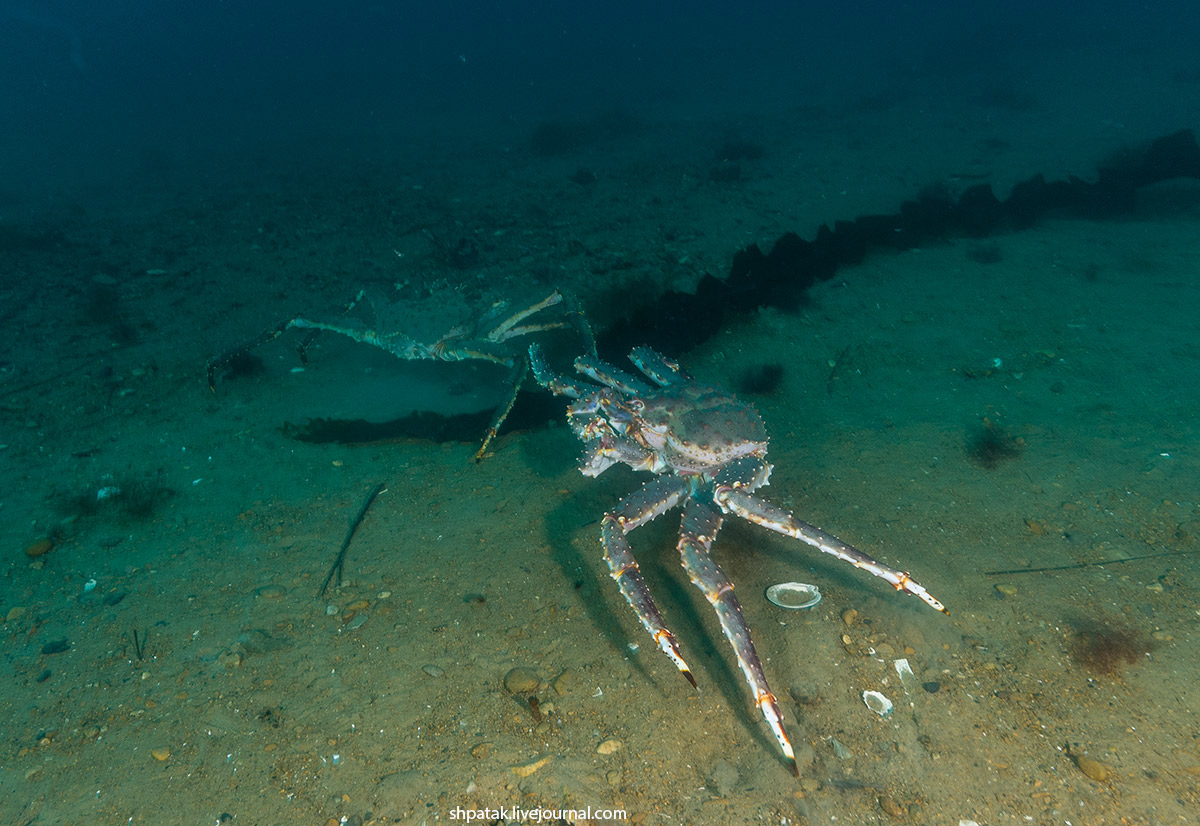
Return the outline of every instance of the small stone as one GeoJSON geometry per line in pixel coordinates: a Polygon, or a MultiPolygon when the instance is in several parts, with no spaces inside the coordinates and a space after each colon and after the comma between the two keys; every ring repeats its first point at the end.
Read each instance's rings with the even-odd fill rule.
{"type": "Polygon", "coordinates": [[[5,621],[10,622],[17,620],[25,614],[27,609],[23,606],[14,606],[8,610],[5,621]]]}
{"type": "Polygon", "coordinates": [[[1016,595],[1018,592],[1018,588],[1014,585],[1005,583],[994,585],[997,594],[998,593],[1003,597],[1010,597],[1016,595]]]}
{"type": "Polygon", "coordinates": [[[427,675],[431,677],[438,678],[445,677],[445,670],[435,664],[428,664],[422,667],[422,671],[427,675]]]}
{"type": "Polygon", "coordinates": [[[847,626],[852,626],[860,613],[855,609],[851,608],[842,612],[841,617],[843,623],[847,626]]]}
{"type": "Polygon", "coordinates": [[[48,538],[42,537],[29,544],[25,549],[24,553],[27,557],[34,558],[39,557],[44,555],[53,549],[53,542],[48,538]]]}
{"type": "Polygon", "coordinates": [[[530,669],[523,667],[515,667],[505,674],[503,681],[504,687],[511,693],[521,695],[532,693],[540,687],[541,683],[540,678],[530,669]]]}
{"type": "Polygon", "coordinates": [[[1101,762],[1084,755],[1072,755],[1075,762],[1080,771],[1089,778],[1098,782],[1106,782],[1112,777],[1113,773],[1112,768],[1101,762]]]}
{"type": "Polygon", "coordinates": [[[922,683],[922,688],[927,692],[931,694],[937,693],[941,687],[939,681],[928,681],[922,683]]]}
{"type": "Polygon", "coordinates": [[[473,747],[470,752],[473,757],[477,759],[485,759],[491,756],[494,746],[492,742],[482,742],[473,747]]]}
{"type": "Polygon", "coordinates": [[[574,673],[568,668],[553,679],[551,685],[556,694],[563,695],[579,682],[574,673]]]}
{"type": "Polygon", "coordinates": [[[368,600],[364,599],[360,599],[352,602],[346,606],[346,610],[356,612],[366,610],[370,604],[368,600]]]}
{"type": "Polygon", "coordinates": [[[287,589],[279,585],[273,584],[260,587],[256,591],[257,596],[264,599],[275,600],[282,599],[287,593],[287,589]]]}
{"type": "Polygon", "coordinates": [[[151,754],[157,761],[166,761],[171,755],[170,749],[164,746],[151,749],[151,754]]]}
{"type": "Polygon", "coordinates": [[[67,639],[63,638],[58,640],[53,641],[46,644],[41,648],[42,655],[52,655],[66,652],[70,650],[70,645],[67,639]]]}
{"type": "Polygon", "coordinates": [[[535,773],[547,764],[551,758],[544,757],[537,760],[510,767],[510,771],[519,777],[527,777],[535,773]]]}
{"type": "Polygon", "coordinates": [[[621,749],[623,744],[619,740],[610,738],[605,740],[598,745],[596,751],[598,754],[607,756],[613,754],[621,749]]]}
{"type": "Polygon", "coordinates": [[[898,818],[902,817],[908,812],[887,794],[879,796],[878,801],[881,809],[890,816],[898,818]]]}

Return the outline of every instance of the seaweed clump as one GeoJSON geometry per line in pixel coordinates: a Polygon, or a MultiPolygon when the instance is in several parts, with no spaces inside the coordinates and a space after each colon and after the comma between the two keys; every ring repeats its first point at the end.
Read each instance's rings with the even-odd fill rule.
{"type": "Polygon", "coordinates": [[[1126,666],[1137,665],[1153,648],[1153,640],[1135,628],[1103,620],[1085,619],[1072,622],[1069,649],[1073,659],[1093,673],[1109,677],[1119,677],[1126,666]]]}
{"type": "Polygon", "coordinates": [[[994,469],[1002,463],[1017,458],[1023,453],[1024,445],[1023,440],[1013,437],[1007,430],[986,416],[977,430],[970,435],[967,442],[966,451],[969,459],[978,466],[989,470],[994,469]]]}
{"type": "Polygon", "coordinates": [[[175,495],[175,491],[164,484],[158,474],[147,477],[127,474],[120,476],[105,475],[98,482],[72,494],[61,497],[58,503],[58,509],[66,518],[63,522],[71,522],[78,519],[109,514],[124,522],[145,522],[153,518],[167,501],[175,495]]]}

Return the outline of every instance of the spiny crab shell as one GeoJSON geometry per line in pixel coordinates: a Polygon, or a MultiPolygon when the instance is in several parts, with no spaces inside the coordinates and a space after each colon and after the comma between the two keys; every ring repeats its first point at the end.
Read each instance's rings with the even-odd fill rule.
{"type": "Polygon", "coordinates": [[[668,467],[681,475],[703,474],[744,456],[762,456],[767,452],[768,440],[765,424],[755,408],[717,388],[693,382],[652,391],[634,400],[632,426],[646,446],[660,454],[668,467]]]}

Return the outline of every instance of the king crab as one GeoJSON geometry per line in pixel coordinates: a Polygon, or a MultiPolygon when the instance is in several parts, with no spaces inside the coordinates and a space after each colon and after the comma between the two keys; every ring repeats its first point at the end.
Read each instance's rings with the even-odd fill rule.
{"type": "Polygon", "coordinates": [[[552,372],[536,344],[529,347],[530,362],[536,381],[551,392],[574,399],[566,411],[569,424],[586,446],[579,468],[584,475],[596,476],[617,463],[656,474],[641,489],[625,497],[600,520],[605,561],[620,590],[648,633],[694,688],[696,683],[643,578],[627,538],[631,531],[679,505],[684,508],[677,547],[685,570],[713,607],[748,684],[793,773],[798,773],[793,748],[785,731],[777,699],[771,691],[730,580],[711,556],[711,547],[725,515],[732,514],[776,532],[800,540],[891,583],[896,589],[916,596],[941,613],[946,607],[904,572],[889,567],[835,537],[753,494],[767,483],[772,467],[765,459],[769,439],[757,409],[721,389],[695,381],[675,362],[646,347],[634,348],[629,359],[652,382],[621,371],[593,355],[575,359],[575,369],[601,386],[575,381],[552,372]]]}
{"type": "Polygon", "coordinates": [[[211,358],[206,368],[208,385],[215,392],[218,374],[254,349],[272,341],[291,330],[307,331],[296,347],[302,364],[308,364],[308,350],[321,333],[334,333],[378,348],[402,360],[484,361],[509,369],[509,390],[496,409],[474,458],[478,462],[488,455],[489,447],[513,407],[528,370],[524,343],[520,339],[558,329],[573,328],[586,349],[595,353],[595,344],[589,325],[580,311],[557,290],[531,303],[500,298],[481,310],[471,304],[459,291],[442,285],[419,297],[400,297],[399,289],[391,295],[372,289],[364,289],[333,318],[323,319],[297,315],[211,358]]]}

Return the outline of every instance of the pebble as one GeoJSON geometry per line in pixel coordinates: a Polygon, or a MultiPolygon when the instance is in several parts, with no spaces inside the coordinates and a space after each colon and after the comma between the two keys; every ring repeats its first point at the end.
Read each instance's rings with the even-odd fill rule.
{"type": "Polygon", "coordinates": [[[170,749],[166,747],[160,747],[151,749],[151,754],[157,761],[166,761],[171,755],[170,749]]]}
{"type": "Polygon", "coordinates": [[[596,751],[598,754],[607,756],[613,754],[621,749],[623,744],[619,740],[610,738],[603,741],[598,745],[596,751]]]}
{"type": "Polygon", "coordinates": [[[878,800],[881,809],[890,816],[898,818],[902,817],[906,814],[906,810],[893,799],[889,796],[885,794],[880,796],[878,800]]]}
{"type": "Polygon", "coordinates": [[[260,587],[256,591],[257,596],[264,599],[277,600],[282,599],[287,593],[287,589],[282,586],[273,584],[260,587]]]}
{"type": "Polygon", "coordinates": [[[853,625],[859,614],[859,612],[855,609],[851,608],[842,612],[841,617],[843,623],[847,626],[853,625]]]}
{"type": "Polygon", "coordinates": [[[1018,592],[1018,588],[1014,585],[1003,583],[994,586],[997,593],[1004,597],[1010,597],[1016,595],[1018,592]]]}
{"type": "Polygon", "coordinates": [[[530,669],[523,667],[513,667],[503,678],[504,687],[511,693],[520,695],[532,693],[540,687],[541,683],[540,678],[530,669]]]}
{"type": "Polygon", "coordinates": [[[445,676],[445,670],[438,666],[433,664],[428,664],[422,667],[422,671],[430,677],[439,678],[445,676]]]}
{"type": "Polygon", "coordinates": [[[483,742],[478,744],[471,749],[471,755],[477,759],[485,759],[491,756],[494,746],[491,742],[483,742]]]}
{"type": "Polygon", "coordinates": [[[527,777],[533,774],[549,763],[550,757],[544,757],[537,760],[510,767],[510,770],[519,777],[527,777]]]}
{"type": "Polygon", "coordinates": [[[53,549],[53,542],[48,538],[42,537],[29,544],[25,549],[24,553],[27,557],[34,558],[39,557],[44,555],[53,549]]]}
{"type": "Polygon", "coordinates": [[[567,669],[553,679],[551,685],[556,694],[563,695],[578,683],[575,673],[567,669]]]}
{"type": "Polygon", "coordinates": [[[40,650],[43,655],[50,655],[64,653],[70,650],[70,645],[67,639],[63,638],[45,644],[40,650]]]}
{"type": "Polygon", "coordinates": [[[1073,755],[1074,761],[1081,772],[1089,778],[1098,782],[1106,782],[1112,777],[1113,773],[1112,768],[1101,762],[1084,755],[1073,755]]]}
{"type": "Polygon", "coordinates": [[[11,622],[20,618],[26,613],[26,607],[22,606],[12,606],[6,615],[5,622],[11,622]]]}

